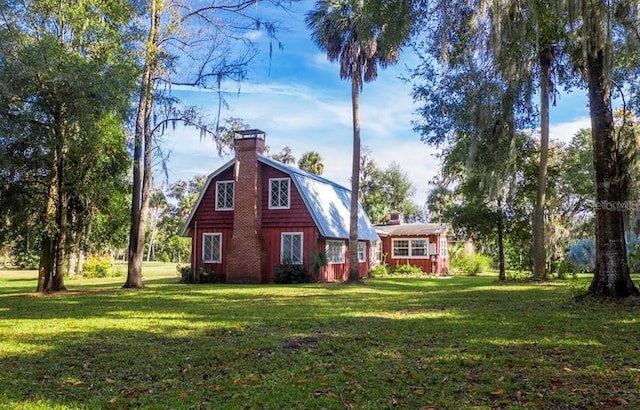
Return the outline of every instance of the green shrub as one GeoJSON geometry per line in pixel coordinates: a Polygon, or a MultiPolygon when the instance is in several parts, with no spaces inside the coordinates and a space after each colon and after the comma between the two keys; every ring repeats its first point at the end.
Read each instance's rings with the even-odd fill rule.
{"type": "Polygon", "coordinates": [[[300,283],[305,283],[309,282],[309,278],[308,274],[303,265],[288,263],[286,262],[277,266],[275,272],[275,283],[281,284],[300,283]]]}
{"type": "Polygon", "coordinates": [[[18,252],[14,257],[14,262],[17,267],[21,269],[37,269],[39,263],[40,257],[39,252],[35,251],[27,251],[25,252],[18,252]]]}
{"type": "Polygon", "coordinates": [[[378,265],[372,269],[371,269],[369,273],[370,277],[383,277],[388,276],[390,272],[390,268],[387,264],[383,262],[378,265]]]}
{"type": "Polygon", "coordinates": [[[522,270],[507,270],[505,273],[506,279],[510,281],[515,281],[528,280],[531,276],[531,272],[522,270]]]}
{"type": "Polygon", "coordinates": [[[205,269],[207,268],[201,267],[199,270],[199,283],[223,283],[224,281],[224,277],[222,274],[205,269]]]}
{"type": "Polygon", "coordinates": [[[450,264],[452,273],[459,275],[475,276],[490,269],[492,264],[492,260],[488,255],[476,254],[470,256],[461,254],[451,258],[450,264]]]}
{"type": "Polygon", "coordinates": [[[414,276],[421,275],[424,273],[421,268],[407,263],[405,264],[397,265],[391,269],[391,274],[398,275],[414,276]]]}
{"type": "Polygon", "coordinates": [[[178,273],[180,277],[180,283],[186,284],[205,283],[224,283],[224,275],[208,270],[201,266],[198,270],[198,279],[196,276],[192,268],[188,265],[183,266],[179,264],[176,268],[178,273]]]}
{"type": "Polygon", "coordinates": [[[193,283],[195,283],[195,278],[191,266],[187,265],[188,266],[177,265],[176,268],[180,277],[180,283],[188,284],[193,283]]]}
{"type": "Polygon", "coordinates": [[[168,253],[169,252],[163,251],[160,255],[160,261],[167,263],[170,262],[170,257],[168,253]]]}
{"type": "Polygon", "coordinates": [[[316,283],[319,279],[320,271],[323,267],[327,265],[328,261],[325,252],[313,252],[313,260],[312,269],[313,277],[311,280],[316,283]]]}
{"type": "Polygon", "coordinates": [[[573,264],[569,261],[565,259],[558,265],[555,273],[558,279],[562,279],[577,278],[577,270],[573,264]]]}
{"type": "Polygon", "coordinates": [[[83,276],[89,278],[103,278],[109,276],[111,265],[111,259],[108,257],[101,257],[91,256],[83,263],[83,276]]]}

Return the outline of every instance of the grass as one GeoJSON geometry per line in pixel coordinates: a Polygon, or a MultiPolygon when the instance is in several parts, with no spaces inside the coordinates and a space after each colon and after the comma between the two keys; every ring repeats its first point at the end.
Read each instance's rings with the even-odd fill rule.
{"type": "Polygon", "coordinates": [[[517,283],[498,284],[493,277],[472,277],[448,279],[393,278],[370,280],[366,284],[250,285],[178,285],[174,266],[145,269],[146,290],[121,290],[123,278],[67,280],[68,293],[45,295],[32,294],[36,282],[34,274],[0,270],[0,409],[116,409],[131,408],[170,409],[380,409],[391,408],[448,409],[540,408],[585,409],[616,407],[640,408],[640,346],[637,341],[640,320],[639,307],[614,304],[572,303],[572,296],[589,284],[586,276],[573,281],[537,284],[517,283]]]}

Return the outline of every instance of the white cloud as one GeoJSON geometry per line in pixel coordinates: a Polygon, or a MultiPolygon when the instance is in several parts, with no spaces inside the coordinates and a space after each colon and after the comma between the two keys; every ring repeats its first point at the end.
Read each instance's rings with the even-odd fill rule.
{"type": "MultiPolygon", "coordinates": [[[[252,126],[267,131],[267,143],[273,152],[277,152],[285,146],[290,146],[298,158],[306,151],[318,151],[323,157],[325,165],[325,177],[346,186],[350,184],[352,148],[351,102],[350,98],[337,99],[334,91],[326,91],[296,84],[280,84],[272,82],[260,84],[254,83],[243,85],[243,90],[231,103],[232,109],[223,115],[240,117],[252,126]]],[[[372,156],[382,168],[396,161],[409,176],[416,188],[416,202],[425,203],[429,180],[437,171],[437,167],[431,155],[434,151],[421,143],[419,137],[411,130],[410,116],[413,109],[411,101],[398,79],[398,86],[385,86],[381,83],[365,84],[365,91],[375,98],[363,98],[361,109],[362,133],[362,144],[372,149],[372,156]],[[374,95],[379,93],[385,94],[383,103],[374,95]]],[[[197,130],[180,128],[175,133],[166,137],[166,145],[172,152],[170,171],[174,178],[188,179],[191,174],[209,174],[229,159],[217,157],[215,143],[209,139],[201,140],[197,130]]]]}
{"type": "Polygon", "coordinates": [[[568,121],[550,125],[550,139],[564,142],[568,142],[582,129],[591,129],[591,124],[590,117],[579,117],[569,121],[568,121]]]}
{"type": "Polygon", "coordinates": [[[253,31],[248,31],[248,32],[244,34],[244,38],[250,41],[256,42],[257,41],[261,38],[263,37],[263,35],[262,31],[258,30],[251,30],[253,31]]]}

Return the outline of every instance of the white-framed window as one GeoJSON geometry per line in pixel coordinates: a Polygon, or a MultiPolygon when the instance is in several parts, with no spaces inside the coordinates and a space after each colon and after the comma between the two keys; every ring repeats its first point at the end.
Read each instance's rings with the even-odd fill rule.
{"type": "Polygon", "coordinates": [[[203,233],[203,241],[202,258],[204,262],[209,263],[222,263],[222,233],[203,233]]]}
{"type": "Polygon", "coordinates": [[[367,247],[366,246],[366,242],[360,241],[358,243],[358,261],[359,263],[366,262],[366,251],[367,247]]]}
{"type": "Polygon", "coordinates": [[[232,210],[234,206],[234,181],[216,181],[216,197],[215,210],[232,210]]]}
{"type": "Polygon", "coordinates": [[[269,209],[288,209],[290,205],[290,178],[273,178],[269,180],[269,209]]]}
{"type": "Polygon", "coordinates": [[[327,261],[328,263],[332,264],[345,263],[345,241],[341,240],[327,240],[326,243],[325,250],[327,261]]]}
{"type": "Polygon", "coordinates": [[[381,242],[379,241],[373,241],[375,242],[371,242],[370,251],[370,263],[373,267],[374,266],[378,263],[382,262],[382,249],[381,242]]]}
{"type": "Polygon", "coordinates": [[[441,237],[440,240],[440,256],[445,257],[447,257],[448,253],[448,242],[446,237],[441,237]]]}
{"type": "Polygon", "coordinates": [[[281,235],[281,263],[303,264],[303,233],[299,232],[283,232],[281,235]]]}
{"type": "Polygon", "coordinates": [[[392,239],[392,258],[400,258],[404,257],[409,258],[429,258],[429,244],[428,239],[392,239]]]}

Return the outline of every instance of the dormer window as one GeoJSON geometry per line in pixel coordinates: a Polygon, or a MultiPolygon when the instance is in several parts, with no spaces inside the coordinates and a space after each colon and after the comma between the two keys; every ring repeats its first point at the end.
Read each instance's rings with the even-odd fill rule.
{"type": "Polygon", "coordinates": [[[233,210],[234,204],[234,181],[217,181],[216,184],[216,199],[215,210],[233,210]]]}
{"type": "Polygon", "coordinates": [[[290,205],[290,178],[273,178],[269,180],[269,209],[289,209],[290,205]]]}

